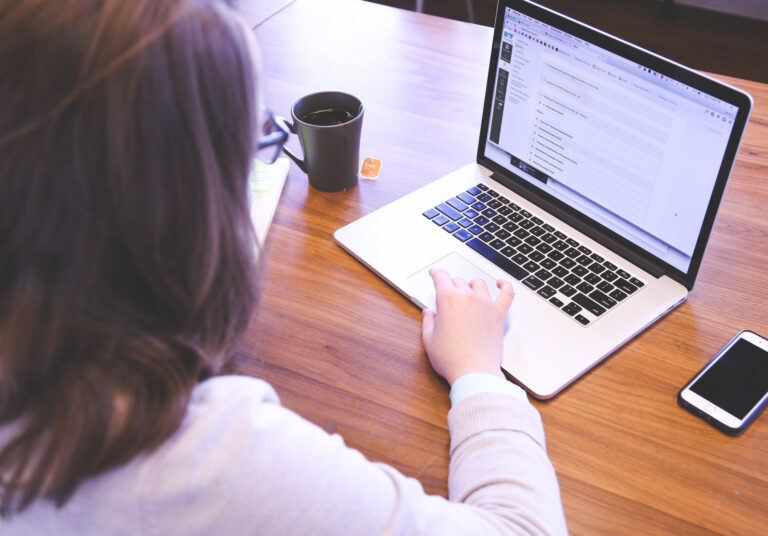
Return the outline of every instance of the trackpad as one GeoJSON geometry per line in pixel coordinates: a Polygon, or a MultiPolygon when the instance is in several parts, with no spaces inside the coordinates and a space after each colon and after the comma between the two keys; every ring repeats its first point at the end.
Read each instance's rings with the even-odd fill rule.
{"type": "Polygon", "coordinates": [[[423,308],[427,308],[436,312],[436,298],[434,284],[428,270],[438,268],[446,270],[452,277],[460,277],[468,283],[476,279],[483,279],[487,284],[491,298],[495,300],[500,292],[496,285],[496,279],[490,276],[460,255],[454,252],[424,268],[408,278],[408,289],[412,299],[423,308]]]}

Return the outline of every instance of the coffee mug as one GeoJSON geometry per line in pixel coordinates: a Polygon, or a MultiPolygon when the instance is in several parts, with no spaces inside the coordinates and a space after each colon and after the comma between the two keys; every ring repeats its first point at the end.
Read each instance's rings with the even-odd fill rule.
{"type": "Polygon", "coordinates": [[[300,158],[284,146],[283,151],[307,174],[310,185],[320,191],[333,192],[345,190],[355,185],[358,179],[359,150],[363,115],[363,106],[360,100],[353,96],[345,93],[328,91],[308,95],[295,102],[291,110],[292,123],[288,125],[293,133],[298,135],[304,158],[300,158]]]}

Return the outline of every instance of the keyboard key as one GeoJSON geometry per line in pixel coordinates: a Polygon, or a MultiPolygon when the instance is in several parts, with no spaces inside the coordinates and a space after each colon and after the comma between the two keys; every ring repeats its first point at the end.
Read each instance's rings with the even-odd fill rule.
{"type": "Polygon", "coordinates": [[[483,191],[487,191],[489,188],[485,184],[479,183],[475,186],[475,188],[483,191]]]}
{"type": "Polygon", "coordinates": [[[543,258],[545,259],[538,260],[539,264],[543,267],[549,270],[551,270],[557,267],[559,268],[559,266],[556,262],[549,258],[543,258]]]}
{"type": "Polygon", "coordinates": [[[446,216],[442,214],[441,214],[432,219],[432,222],[439,226],[441,226],[451,220],[446,216]]]}
{"type": "Polygon", "coordinates": [[[507,231],[512,232],[518,229],[519,227],[518,225],[513,222],[507,222],[501,227],[507,231]]]}
{"type": "Polygon", "coordinates": [[[539,226],[535,226],[530,229],[531,234],[538,237],[542,236],[545,232],[544,229],[539,226]]]}
{"type": "Polygon", "coordinates": [[[553,246],[556,250],[561,251],[562,251],[568,248],[568,245],[564,242],[561,240],[559,240],[553,244],[553,246]]]}
{"type": "Polygon", "coordinates": [[[492,247],[497,250],[500,250],[505,247],[505,243],[501,240],[500,239],[496,239],[490,242],[491,247],[492,247]]]}
{"type": "Polygon", "coordinates": [[[482,202],[484,203],[488,201],[493,198],[487,193],[481,193],[481,194],[477,196],[477,199],[482,202]]]}
{"type": "Polygon", "coordinates": [[[462,214],[450,206],[446,203],[441,203],[435,207],[441,212],[453,220],[458,220],[462,218],[462,214]]]}
{"type": "Polygon", "coordinates": [[[572,295],[576,293],[576,290],[572,287],[568,285],[567,285],[560,288],[560,292],[567,297],[571,297],[572,295]]]}
{"type": "Polygon", "coordinates": [[[551,244],[557,240],[555,236],[548,232],[546,233],[540,237],[542,241],[548,244],[551,244]]]}
{"type": "Polygon", "coordinates": [[[516,250],[514,248],[510,246],[505,246],[501,251],[501,253],[508,257],[511,257],[516,254],[516,250]]]}
{"type": "Polygon", "coordinates": [[[476,224],[480,225],[484,225],[488,223],[489,221],[487,218],[481,215],[478,215],[474,220],[476,224]]]}
{"type": "Polygon", "coordinates": [[[572,316],[581,311],[582,309],[580,306],[572,302],[563,308],[562,307],[563,312],[564,312],[569,315],[572,316]]]}
{"type": "Polygon", "coordinates": [[[523,218],[523,216],[519,213],[513,213],[509,215],[509,219],[513,221],[514,222],[518,222],[522,220],[523,218]]]}
{"type": "Polygon", "coordinates": [[[606,308],[610,308],[616,305],[617,303],[616,301],[598,290],[595,290],[589,294],[589,297],[596,302],[606,308]]]}
{"type": "Polygon", "coordinates": [[[634,285],[622,278],[618,278],[613,284],[618,288],[630,295],[638,289],[634,285]]]}
{"type": "Polygon", "coordinates": [[[481,193],[482,190],[478,187],[476,186],[467,190],[467,194],[468,193],[473,196],[475,196],[481,193]]]}
{"type": "Polygon", "coordinates": [[[640,280],[635,277],[631,277],[633,278],[630,278],[630,282],[636,286],[636,287],[640,287],[644,286],[644,283],[640,280]]]}
{"type": "Polygon", "coordinates": [[[537,293],[546,299],[547,299],[551,298],[555,293],[556,295],[556,290],[552,288],[549,286],[545,286],[540,289],[539,289],[537,293]]]}
{"type": "Polygon", "coordinates": [[[533,250],[532,246],[523,243],[518,246],[518,250],[522,253],[528,255],[526,254],[530,254],[533,250]]]}
{"type": "Polygon", "coordinates": [[[538,264],[533,261],[528,260],[524,265],[523,263],[523,268],[530,272],[534,272],[538,270],[540,268],[538,264]]]}
{"type": "Polygon", "coordinates": [[[489,232],[494,233],[499,230],[500,230],[500,227],[496,224],[492,222],[491,222],[483,226],[489,232]]]}
{"type": "Polygon", "coordinates": [[[586,266],[592,263],[592,260],[586,255],[582,255],[576,259],[577,262],[583,266],[586,266]]]}
{"type": "Polygon", "coordinates": [[[557,277],[553,277],[546,282],[552,287],[556,289],[564,285],[563,281],[557,277]]]}
{"type": "Polygon", "coordinates": [[[469,208],[467,204],[464,203],[464,202],[457,198],[453,198],[449,200],[446,203],[456,210],[460,212],[462,212],[469,208]]]}
{"type": "Polygon", "coordinates": [[[585,317],[582,315],[578,314],[574,316],[575,319],[582,324],[585,325],[589,324],[590,320],[585,317]]]}
{"type": "Polygon", "coordinates": [[[526,256],[520,253],[518,253],[512,257],[511,260],[515,263],[521,266],[527,262],[528,262],[528,260],[526,256]]]}
{"type": "Polygon", "coordinates": [[[471,219],[477,218],[478,214],[473,208],[472,210],[471,208],[463,212],[464,217],[471,219]]]}
{"type": "Polygon", "coordinates": [[[601,265],[596,262],[589,266],[589,270],[597,274],[599,274],[606,270],[605,266],[601,265]]]}
{"type": "Polygon", "coordinates": [[[564,254],[559,251],[555,250],[553,250],[548,253],[548,257],[552,259],[553,261],[557,261],[561,260],[564,256],[564,254]]]}
{"type": "Polygon", "coordinates": [[[573,273],[580,277],[581,277],[585,276],[588,272],[588,270],[582,266],[578,265],[577,265],[572,268],[573,273]]]}
{"type": "Polygon", "coordinates": [[[460,229],[460,230],[454,233],[453,236],[463,242],[465,242],[474,235],[472,235],[472,234],[465,229],[460,229]]]}
{"type": "Polygon", "coordinates": [[[520,208],[517,204],[510,202],[509,206],[514,210],[519,212],[520,208]]]}
{"type": "Polygon", "coordinates": [[[609,282],[612,282],[619,276],[614,272],[609,269],[602,273],[601,276],[602,278],[609,282]]]}
{"type": "Polygon", "coordinates": [[[470,205],[475,202],[473,195],[471,195],[467,192],[463,192],[456,197],[459,199],[467,205],[470,205]]]}
{"type": "Polygon", "coordinates": [[[521,244],[522,244],[522,240],[514,236],[512,236],[506,240],[506,243],[510,245],[510,246],[517,247],[521,244]]]}
{"type": "Polygon", "coordinates": [[[510,203],[509,199],[503,196],[498,197],[498,199],[501,203],[506,204],[510,203]]]}
{"type": "Polygon", "coordinates": [[[526,210],[522,209],[521,208],[520,212],[525,218],[529,218],[533,215],[531,213],[526,210]]]}
{"type": "Polygon", "coordinates": [[[608,261],[606,261],[602,264],[609,270],[615,271],[617,268],[617,266],[612,263],[608,261]]]}
{"type": "Polygon", "coordinates": [[[588,283],[584,282],[583,282],[576,286],[577,290],[578,290],[583,293],[586,294],[592,291],[594,287],[588,283]]]}
{"type": "Polygon", "coordinates": [[[577,264],[573,260],[567,257],[565,257],[559,261],[559,264],[568,269],[574,268],[573,267],[577,264]]]}
{"type": "Polygon", "coordinates": [[[443,226],[443,230],[447,232],[452,233],[458,229],[460,228],[459,224],[455,222],[450,222],[443,226]]]}
{"type": "Polygon", "coordinates": [[[578,249],[579,251],[585,255],[589,255],[591,254],[591,250],[588,248],[584,246],[580,246],[578,249]]]}
{"type": "Polygon", "coordinates": [[[487,208],[481,212],[483,216],[487,217],[488,219],[492,218],[497,214],[495,210],[488,208],[487,208]]]}
{"type": "Polygon", "coordinates": [[[530,219],[537,225],[541,225],[543,224],[543,220],[535,216],[532,216],[530,219]]]}
{"type": "Polygon", "coordinates": [[[544,281],[545,281],[551,277],[553,275],[547,270],[542,268],[537,272],[535,273],[536,277],[544,281]]]}
{"type": "Polygon", "coordinates": [[[497,224],[501,226],[508,222],[507,218],[502,215],[499,214],[492,218],[491,222],[492,221],[497,224]]]}
{"type": "Polygon", "coordinates": [[[606,309],[601,306],[588,297],[583,294],[579,293],[572,298],[574,302],[581,306],[588,311],[594,315],[599,316],[605,313],[606,309]]]}
{"type": "Polygon", "coordinates": [[[565,277],[568,273],[568,271],[563,267],[558,265],[552,269],[552,271],[556,276],[561,277],[565,277]]]}
{"type": "Polygon", "coordinates": [[[484,232],[484,230],[481,226],[477,225],[473,225],[468,229],[472,234],[477,235],[483,232],[484,232]]]}
{"type": "Polygon", "coordinates": [[[596,253],[594,253],[589,257],[592,258],[595,262],[599,263],[603,263],[605,259],[596,253]]]}
{"type": "Polygon", "coordinates": [[[460,225],[465,228],[472,226],[473,224],[472,220],[471,220],[468,218],[463,218],[458,222],[459,224],[460,225]]]}
{"type": "Polygon", "coordinates": [[[560,231],[556,231],[553,233],[558,239],[562,240],[566,240],[567,238],[567,236],[563,233],[560,231]]]}
{"type": "Polygon", "coordinates": [[[575,258],[579,257],[579,251],[572,247],[564,251],[564,254],[570,258],[574,259],[575,258]]]}
{"type": "Polygon", "coordinates": [[[519,281],[528,275],[528,272],[519,266],[511,262],[499,252],[495,250],[476,238],[473,238],[466,243],[471,248],[519,281]]]}
{"type": "Polygon", "coordinates": [[[503,240],[507,239],[512,234],[507,231],[503,229],[502,229],[495,233],[497,237],[503,240]]]}
{"type": "Polygon", "coordinates": [[[471,205],[472,209],[473,209],[479,212],[487,208],[487,206],[483,203],[479,201],[477,201],[471,205]]]}
{"type": "Polygon", "coordinates": [[[547,232],[552,233],[555,231],[555,228],[549,224],[544,223],[542,226],[547,232]]]}
{"type": "Polygon", "coordinates": [[[534,226],[533,222],[529,220],[524,219],[519,222],[520,227],[524,229],[530,229],[534,226]]]}
{"type": "Polygon", "coordinates": [[[489,189],[488,191],[487,189],[487,194],[495,198],[499,196],[499,193],[491,189],[489,189]]]}
{"type": "Polygon", "coordinates": [[[502,215],[506,216],[512,213],[512,209],[508,206],[506,206],[502,205],[498,210],[498,212],[502,215]]]}
{"type": "Polygon", "coordinates": [[[440,214],[438,210],[434,208],[431,208],[423,213],[423,217],[424,216],[429,219],[433,219],[435,217],[439,214],[440,214]]]}
{"type": "Polygon", "coordinates": [[[527,286],[533,290],[537,290],[545,284],[534,276],[530,276],[523,280],[523,284],[527,286]]]}
{"type": "Polygon", "coordinates": [[[492,199],[486,204],[492,209],[497,209],[502,206],[500,202],[498,200],[494,199],[492,199]]]}
{"type": "Polygon", "coordinates": [[[628,295],[618,289],[615,289],[614,291],[610,293],[610,296],[618,301],[620,301],[624,300],[627,296],[628,295]]]}
{"type": "Polygon", "coordinates": [[[544,242],[542,242],[535,248],[539,251],[545,254],[551,252],[549,251],[553,251],[551,246],[548,244],[544,242]]]}
{"type": "Polygon", "coordinates": [[[612,291],[614,287],[610,283],[603,281],[596,285],[599,290],[605,293],[609,293],[612,291]]]}
{"type": "Polygon", "coordinates": [[[566,238],[565,240],[567,244],[575,248],[579,247],[580,244],[578,242],[571,238],[566,238]]]}
{"type": "Polygon", "coordinates": [[[534,251],[528,254],[530,259],[538,263],[545,259],[544,255],[537,251],[534,251]]]}
{"type": "Polygon", "coordinates": [[[574,274],[569,274],[563,279],[569,284],[575,286],[581,283],[581,279],[577,276],[574,274]]]}
{"type": "Polygon", "coordinates": [[[589,273],[584,277],[585,281],[586,281],[592,285],[597,285],[601,280],[599,276],[593,273],[589,273]]]}
{"type": "Polygon", "coordinates": [[[495,237],[490,233],[486,231],[486,232],[481,233],[479,236],[480,240],[487,243],[488,242],[493,241],[495,237]]]}
{"type": "Polygon", "coordinates": [[[619,276],[625,279],[629,279],[631,276],[629,273],[621,269],[617,269],[616,271],[619,276]]]}
{"type": "Polygon", "coordinates": [[[530,235],[529,234],[525,229],[521,228],[516,230],[513,234],[519,238],[523,239],[530,235]]]}
{"type": "Polygon", "coordinates": [[[563,306],[564,305],[563,302],[556,297],[552,297],[549,301],[557,307],[559,308],[563,306]]]}
{"type": "Polygon", "coordinates": [[[532,246],[535,246],[541,242],[540,239],[535,236],[531,235],[532,236],[528,236],[525,240],[525,242],[532,246]]]}

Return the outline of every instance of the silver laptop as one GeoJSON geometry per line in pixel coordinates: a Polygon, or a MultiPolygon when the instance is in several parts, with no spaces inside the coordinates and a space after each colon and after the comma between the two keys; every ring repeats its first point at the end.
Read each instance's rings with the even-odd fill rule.
{"type": "Polygon", "coordinates": [[[499,1],[476,161],[336,231],[335,239],[342,247],[420,307],[435,309],[435,292],[428,270],[439,266],[467,280],[484,277],[495,294],[497,278],[512,280],[516,295],[505,326],[503,370],[537,398],[550,398],[683,301],[692,289],[752,105],[751,96],[706,76],[536,4],[522,0],[499,1]]]}

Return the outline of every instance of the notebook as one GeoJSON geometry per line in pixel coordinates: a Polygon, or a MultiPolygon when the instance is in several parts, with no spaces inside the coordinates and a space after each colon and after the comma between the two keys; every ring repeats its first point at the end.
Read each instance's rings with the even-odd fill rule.
{"type": "Polygon", "coordinates": [[[516,295],[505,324],[503,370],[535,397],[549,399],[685,300],[694,284],[752,105],[750,95],[681,65],[536,4],[522,0],[501,0],[498,4],[476,161],[336,231],[337,243],[421,308],[437,309],[429,268],[440,267],[466,280],[484,278],[495,297],[497,278],[512,280],[516,295]]]}

